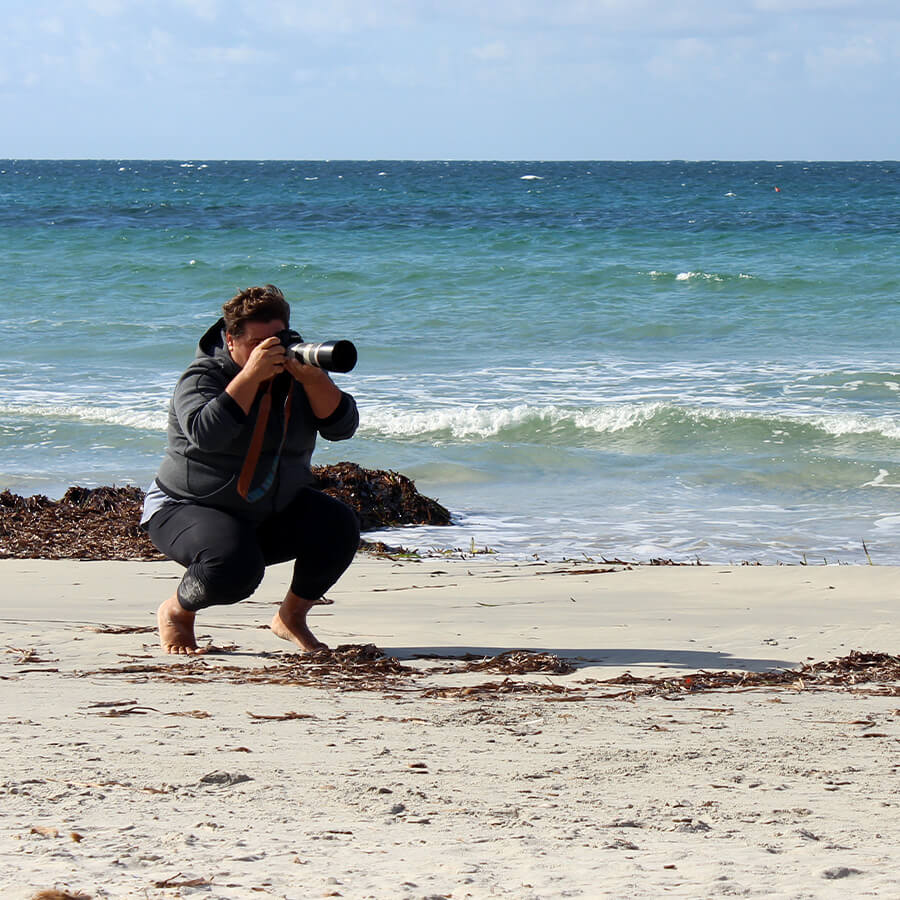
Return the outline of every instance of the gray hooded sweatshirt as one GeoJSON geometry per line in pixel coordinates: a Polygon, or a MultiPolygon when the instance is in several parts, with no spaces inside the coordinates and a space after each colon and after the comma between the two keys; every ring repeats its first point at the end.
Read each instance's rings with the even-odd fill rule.
{"type": "MultiPolygon", "coordinates": [[[[249,447],[263,391],[258,394],[248,415],[224,389],[239,371],[225,344],[224,320],[220,319],[200,340],[196,357],[177,383],[168,413],[168,447],[155,482],[172,499],[192,501],[234,513],[257,522],[289,505],[301,489],[315,482],[309,464],[318,434],[330,441],[349,439],[355,432],[360,418],[353,397],[343,391],[336,411],[326,419],[315,418],[301,385],[294,383],[291,412],[284,444],[273,483],[264,496],[252,504],[237,494],[237,481],[249,447]]],[[[271,410],[251,489],[263,482],[276,460],[284,431],[285,401],[293,379],[287,372],[274,378],[271,410]]]]}

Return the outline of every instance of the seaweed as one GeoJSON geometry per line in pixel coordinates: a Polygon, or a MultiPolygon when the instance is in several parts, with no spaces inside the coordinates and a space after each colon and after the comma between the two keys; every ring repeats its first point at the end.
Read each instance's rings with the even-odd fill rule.
{"type": "MultiPolygon", "coordinates": [[[[221,665],[200,658],[178,663],[133,664],[80,673],[81,677],[119,675],[133,682],[156,680],[180,683],[223,682],[234,684],[279,684],[340,691],[378,691],[386,694],[411,693],[429,699],[486,700],[519,696],[558,702],[578,702],[592,700],[636,700],[645,696],[675,699],[691,694],[766,689],[804,691],[844,690],[859,693],[900,697],[900,656],[856,650],[841,658],[804,665],[796,669],[761,672],[701,671],[679,676],[635,676],[628,672],[609,679],[582,679],[578,681],[518,680],[513,676],[572,673],[571,663],[550,653],[512,650],[489,657],[440,657],[457,663],[426,668],[404,665],[372,644],[340,646],[336,649],[283,655],[275,664],[253,667],[221,665]],[[476,672],[505,674],[504,680],[478,683],[442,684],[427,683],[431,675],[451,676],[476,672]],[[610,693],[609,687],[625,688],[610,693]]],[[[247,712],[255,720],[288,720],[312,717],[292,711],[281,715],[264,715],[247,712]]],[[[123,711],[132,715],[146,708],[134,707],[123,711]]]]}
{"type": "Polygon", "coordinates": [[[449,526],[451,519],[449,511],[435,500],[424,496],[416,490],[414,482],[407,477],[393,471],[365,469],[354,463],[343,462],[328,466],[312,468],[317,487],[325,493],[340,499],[356,511],[363,531],[408,524],[449,526]]]}
{"type": "MultiPolygon", "coordinates": [[[[0,492],[0,558],[104,560],[157,560],[164,559],[139,525],[145,493],[135,486],[89,488],[73,485],[59,501],[40,494],[24,498],[7,490],[0,492]]],[[[327,494],[345,502],[357,513],[363,531],[405,524],[449,525],[451,520],[450,513],[436,501],[420,494],[410,479],[395,472],[365,469],[353,463],[343,462],[333,465],[312,468],[317,487],[327,494]]],[[[361,540],[360,547],[386,553],[398,551],[383,544],[373,545],[361,540]]]]}

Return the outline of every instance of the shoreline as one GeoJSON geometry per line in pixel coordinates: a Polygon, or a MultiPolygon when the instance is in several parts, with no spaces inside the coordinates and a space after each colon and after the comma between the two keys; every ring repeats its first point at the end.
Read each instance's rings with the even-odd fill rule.
{"type": "Polygon", "coordinates": [[[300,656],[264,627],[286,584],[288,566],[273,566],[252,599],[198,614],[197,637],[221,652],[193,659],[163,656],[156,645],[155,609],[182,571],[175,563],[0,560],[6,640],[0,659],[4,820],[0,828],[0,892],[13,900],[30,900],[40,890],[135,898],[273,896],[524,898],[735,895],[757,897],[893,896],[900,873],[893,840],[900,824],[896,756],[900,733],[900,679],[863,682],[852,672],[831,684],[810,675],[763,687],[753,679],[861,651],[897,654],[900,569],[879,566],[601,567],[587,563],[505,562],[492,559],[394,559],[360,556],[309,620],[315,634],[333,646],[375,644],[387,657],[337,653],[332,661],[300,656]],[[707,686],[686,680],[702,672],[734,672],[731,683],[707,686]],[[570,665],[566,673],[552,672],[553,659],[570,665]]]}

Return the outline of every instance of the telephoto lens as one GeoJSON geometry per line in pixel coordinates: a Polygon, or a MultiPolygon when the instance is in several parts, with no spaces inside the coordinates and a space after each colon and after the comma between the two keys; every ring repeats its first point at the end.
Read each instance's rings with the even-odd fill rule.
{"type": "Polygon", "coordinates": [[[302,364],[314,366],[329,371],[341,373],[349,372],[355,367],[357,360],[357,351],[354,344],[347,340],[330,341],[317,343],[303,342],[302,337],[295,331],[287,329],[277,335],[285,348],[287,354],[291,355],[302,364]]]}
{"type": "Polygon", "coordinates": [[[354,344],[347,340],[338,340],[318,343],[309,343],[303,342],[290,345],[286,351],[303,364],[315,366],[330,371],[341,373],[349,372],[355,367],[357,360],[357,351],[354,344]]]}

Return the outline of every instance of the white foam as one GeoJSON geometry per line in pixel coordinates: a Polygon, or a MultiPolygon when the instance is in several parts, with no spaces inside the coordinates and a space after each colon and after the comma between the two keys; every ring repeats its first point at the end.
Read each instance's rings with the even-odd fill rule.
{"type": "Polygon", "coordinates": [[[613,433],[622,431],[645,423],[664,410],[664,404],[656,402],[642,404],[630,403],[592,409],[576,412],[572,416],[572,420],[577,427],[599,433],[613,433]]]}
{"type": "Polygon", "coordinates": [[[568,426],[597,433],[613,433],[642,425],[667,408],[664,403],[653,402],[616,404],[603,407],[583,409],[559,407],[551,405],[538,406],[519,404],[511,407],[491,406],[463,406],[398,413],[396,407],[366,408],[362,418],[361,433],[393,438],[440,437],[457,439],[488,438],[518,427],[543,425],[552,429],[568,426]]]}
{"type": "Polygon", "coordinates": [[[900,488],[900,483],[895,483],[885,482],[890,473],[884,469],[880,469],[876,478],[869,482],[864,483],[861,487],[877,487],[900,488]]]}
{"type": "Polygon", "coordinates": [[[697,271],[690,271],[676,274],[676,281],[704,280],[721,281],[723,280],[722,276],[716,274],[697,271]]]}
{"type": "Polygon", "coordinates": [[[0,403],[0,415],[9,415],[24,418],[55,420],[74,420],[110,424],[151,431],[165,431],[167,424],[167,414],[164,410],[160,411],[154,410],[141,411],[125,408],[116,408],[93,406],[44,404],[46,405],[28,405],[12,403],[0,403]]]}
{"type": "Polygon", "coordinates": [[[873,433],[893,439],[900,439],[900,420],[890,416],[878,416],[874,417],[851,413],[809,417],[810,423],[833,436],[857,435],[873,433]]]}
{"type": "Polygon", "coordinates": [[[519,405],[509,408],[487,407],[458,407],[404,412],[400,415],[395,408],[367,409],[360,431],[385,437],[410,437],[446,434],[455,438],[489,437],[498,434],[501,430],[552,414],[553,407],[538,408],[519,405]]]}
{"type": "Polygon", "coordinates": [[[593,405],[536,405],[521,403],[511,406],[475,403],[459,397],[456,405],[401,411],[393,403],[363,404],[361,433],[370,436],[401,439],[466,440],[495,437],[519,429],[524,429],[523,440],[533,440],[569,429],[596,434],[612,434],[634,428],[640,428],[661,418],[663,428],[679,421],[699,424],[754,425],[771,428],[770,438],[784,443],[796,428],[814,428],[832,436],[875,434],[891,439],[900,438],[900,424],[895,417],[873,417],[856,414],[812,415],[795,412],[764,411],[744,408],[736,398],[730,406],[725,406],[726,398],[719,397],[715,406],[702,404],[689,405],[662,399],[593,405]]]}

